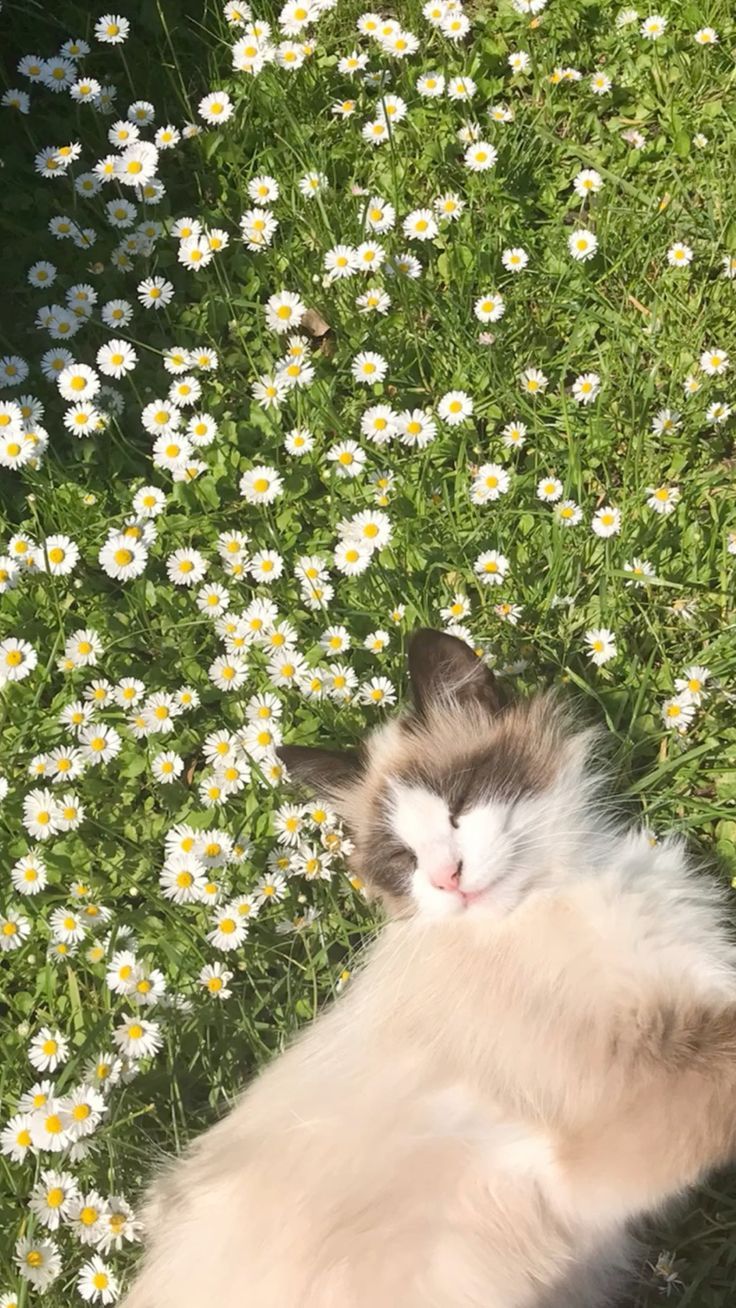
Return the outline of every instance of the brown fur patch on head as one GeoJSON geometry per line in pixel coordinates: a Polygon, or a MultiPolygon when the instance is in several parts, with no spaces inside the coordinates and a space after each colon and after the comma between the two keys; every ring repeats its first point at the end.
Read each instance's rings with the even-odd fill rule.
{"type": "Polygon", "coordinates": [[[393,834],[389,818],[389,787],[391,780],[428,789],[444,798],[453,816],[492,799],[509,803],[541,792],[553,785],[563,768],[572,766],[584,752],[584,745],[552,691],[491,714],[474,700],[466,704],[451,700],[428,706],[422,714],[410,712],[368,737],[361,773],[342,796],[341,810],[356,846],[352,861],[362,877],[391,897],[406,895],[413,860],[393,834]]]}
{"type": "Polygon", "coordinates": [[[429,790],[443,797],[453,817],[491,800],[511,804],[553,786],[561,770],[583,759],[588,735],[578,732],[551,692],[517,703],[506,703],[490,668],[465,642],[443,632],[422,628],[413,635],[408,654],[413,707],[369,736],[357,752],[283,746],[277,751],[295,778],[329,801],[347,824],[356,848],[350,863],[393,910],[405,901],[414,864],[412,853],[396,838],[390,819],[390,783],[395,781],[429,790]]]}

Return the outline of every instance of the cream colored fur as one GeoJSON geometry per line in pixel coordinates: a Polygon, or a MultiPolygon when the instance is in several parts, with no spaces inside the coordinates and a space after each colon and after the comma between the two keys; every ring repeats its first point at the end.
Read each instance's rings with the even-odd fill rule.
{"type": "Polygon", "coordinates": [[[199,1139],[190,1153],[155,1185],[147,1213],[148,1243],[143,1267],[125,1308],[487,1308],[601,1308],[614,1302],[616,1270],[628,1260],[628,1222],[679,1193],[733,1153],[736,1139],[736,957],[707,879],[688,870],[680,845],[628,835],[580,845],[575,867],[559,866],[554,847],[538,850],[549,876],[514,911],[499,919],[472,912],[438,922],[413,917],[388,924],[348,991],[251,1086],[234,1112],[199,1139]]]}

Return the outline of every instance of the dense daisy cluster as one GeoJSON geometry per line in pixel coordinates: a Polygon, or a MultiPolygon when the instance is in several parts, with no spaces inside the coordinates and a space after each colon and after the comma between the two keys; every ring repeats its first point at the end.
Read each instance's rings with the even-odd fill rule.
{"type": "Polygon", "coordinates": [[[520,690],[564,680],[602,709],[658,818],[709,837],[736,866],[735,790],[718,772],[723,751],[732,749],[732,594],[736,525],[732,488],[732,372],[736,229],[713,199],[735,130],[717,94],[731,76],[732,14],[717,4],[696,23],[674,6],[661,15],[603,5],[598,29],[583,21],[583,6],[518,0],[491,16],[452,0],[429,0],[413,14],[351,10],[343,0],[290,0],[268,17],[232,0],[194,30],[165,2],[161,17],[93,13],[83,34],[64,39],[34,23],[2,112],[20,116],[18,189],[35,197],[12,257],[18,310],[0,366],[0,458],[9,506],[0,544],[0,798],[4,828],[0,934],[10,1013],[0,1137],[20,1216],[1,1261],[0,1308],[40,1292],[53,1304],[116,1301],[141,1234],[135,1207],[152,1148],[177,1149],[320,1000],[347,984],[346,953],[372,925],[366,889],[349,869],[350,841],[328,805],[296,803],[276,750],[284,740],[352,742],[401,697],[406,636],[418,622],[444,626],[520,690]],[[151,73],[151,45],[166,52],[166,76],[151,73]]]}

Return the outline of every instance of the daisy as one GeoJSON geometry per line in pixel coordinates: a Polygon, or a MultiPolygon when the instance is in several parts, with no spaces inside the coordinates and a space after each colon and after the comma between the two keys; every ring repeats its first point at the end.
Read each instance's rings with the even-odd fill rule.
{"type": "Polygon", "coordinates": [[[587,261],[593,257],[598,247],[597,237],[591,231],[584,229],[575,229],[568,238],[568,250],[575,261],[587,261]]]}
{"type": "Polygon", "coordinates": [[[20,948],[31,932],[31,925],[27,918],[15,909],[9,908],[4,916],[0,914],[0,952],[9,952],[20,948]]]}
{"type": "Polygon", "coordinates": [[[703,700],[707,693],[705,685],[710,676],[709,669],[699,665],[692,665],[684,669],[682,676],[675,680],[675,687],[681,698],[698,706],[703,700]]]}
{"type": "Polygon", "coordinates": [[[167,306],[174,297],[174,287],[172,283],[159,276],[147,278],[140,282],[137,288],[138,297],[144,308],[152,308],[157,311],[167,306]]]}
{"type": "Polygon", "coordinates": [[[421,409],[414,409],[401,412],[395,416],[395,428],[403,445],[413,448],[423,449],[436,438],[437,426],[431,414],[421,409]]]}
{"type": "Polygon", "coordinates": [[[451,77],[447,85],[447,95],[450,100],[457,101],[471,100],[475,94],[477,89],[476,84],[472,78],[468,76],[451,77]]]}
{"type": "Polygon", "coordinates": [[[31,1114],[21,1111],[12,1116],[0,1132],[0,1153],[14,1162],[22,1162],[29,1152],[35,1152],[32,1138],[31,1129],[33,1121],[31,1114]]]}
{"type": "Polygon", "coordinates": [[[199,101],[198,112],[205,122],[214,125],[228,121],[235,110],[230,97],[227,92],[221,92],[213,91],[199,101]]]}
{"type": "Polygon", "coordinates": [[[635,557],[630,562],[626,561],[623,565],[623,570],[630,575],[631,579],[625,583],[627,586],[645,584],[647,578],[655,576],[655,570],[653,566],[650,562],[635,557]]]}
{"type": "Polygon", "coordinates": [[[77,1277],[76,1288],[81,1298],[87,1302],[93,1303],[112,1304],[117,1300],[119,1293],[119,1287],[117,1279],[112,1270],[98,1255],[94,1255],[91,1260],[83,1264],[77,1277]]]}
{"type": "Polygon", "coordinates": [[[397,701],[396,689],[386,677],[375,677],[361,685],[358,698],[360,703],[375,706],[393,706],[397,701]]]}
{"type": "Polygon", "coordinates": [[[509,473],[500,465],[492,463],[482,465],[478,468],[471,491],[471,498],[474,503],[483,504],[496,501],[508,491],[510,482],[509,473]]]}
{"type": "Polygon", "coordinates": [[[95,1088],[83,1085],[74,1089],[65,1098],[62,1104],[61,1116],[64,1127],[70,1137],[75,1140],[83,1138],[93,1133],[99,1124],[106,1110],[106,1104],[101,1094],[95,1088]]]}
{"type": "Polygon", "coordinates": [[[621,526],[621,515],[619,509],[610,506],[606,506],[596,511],[591,524],[592,532],[600,537],[605,538],[618,534],[621,526]]]}
{"type": "Polygon", "coordinates": [[[210,679],[217,688],[223,691],[230,692],[239,690],[246,682],[248,675],[248,668],[246,663],[235,654],[228,654],[217,657],[208,669],[208,675],[210,679]]]}
{"type": "Polygon", "coordinates": [[[44,546],[48,571],[53,575],[63,576],[69,574],[74,568],[79,559],[79,548],[69,537],[62,535],[47,536],[44,546]]]}
{"type": "Polygon", "coordinates": [[[358,476],[363,471],[366,461],[365,451],[354,441],[345,441],[330,448],[327,453],[328,460],[334,464],[337,475],[343,478],[352,478],[358,476]]]}
{"type": "Polygon", "coordinates": [[[394,257],[387,261],[386,268],[389,275],[400,275],[413,280],[420,278],[422,271],[422,266],[418,259],[407,251],[394,257]]]}
{"type": "Polygon", "coordinates": [[[198,976],[198,983],[212,996],[220,1000],[228,998],[233,992],[227,987],[234,974],[219,963],[204,965],[198,976]]]}
{"type": "Polygon", "coordinates": [[[181,851],[169,856],[159,878],[163,896],[176,904],[201,902],[206,878],[205,868],[202,862],[192,854],[188,854],[181,851]]]}
{"type": "Polygon", "coordinates": [[[375,405],[366,410],[361,417],[360,426],[361,433],[369,440],[379,446],[387,444],[396,434],[398,425],[398,416],[389,405],[375,405]]]}
{"type": "MultiPolygon", "coordinates": [[[[32,896],[38,893],[46,886],[48,878],[47,868],[42,857],[34,852],[21,856],[13,865],[10,872],[11,883],[17,892],[24,895],[32,896]]],[[[11,936],[21,935],[20,929],[15,932],[10,932],[11,936]]]]}
{"type": "Polygon", "coordinates": [[[615,636],[610,629],[602,628],[598,629],[591,629],[586,632],[584,637],[588,650],[589,659],[597,666],[601,666],[616,656],[617,652],[615,636]]]}
{"type": "Polygon", "coordinates": [[[684,695],[679,695],[666,700],[663,704],[661,711],[662,717],[665,727],[669,730],[675,730],[684,733],[691,724],[695,715],[695,702],[690,698],[684,695]]]}
{"type": "Polygon", "coordinates": [[[113,1039],[120,1052],[129,1058],[134,1059],[148,1057],[156,1053],[163,1043],[160,1027],[157,1023],[144,1019],[137,1015],[128,1015],[123,1017],[121,1024],[113,1032],[113,1039]]]}
{"type": "Polygon", "coordinates": [[[307,199],[312,199],[326,190],[328,186],[328,178],[324,173],[317,171],[306,173],[298,182],[299,192],[307,199]]]}
{"type": "Polygon", "coordinates": [[[664,16],[658,15],[651,15],[643,20],[640,27],[640,32],[643,37],[650,40],[655,40],[663,35],[667,26],[667,20],[664,16]]]}
{"type": "Polygon", "coordinates": [[[611,90],[612,82],[611,78],[606,74],[602,72],[595,72],[590,79],[590,86],[593,94],[600,96],[606,94],[611,90]]]}
{"type": "Polygon", "coordinates": [[[108,762],[118,754],[122,746],[121,738],[114,727],[104,724],[92,724],[79,730],[78,737],[85,759],[89,762],[96,765],[108,762]]]}
{"type": "Polygon", "coordinates": [[[439,228],[430,209],[418,209],[411,212],[403,221],[402,228],[404,235],[409,239],[424,241],[433,239],[438,233],[439,228]]]}
{"type": "Polygon", "coordinates": [[[111,340],[97,351],[96,361],[99,369],[104,375],[118,379],[126,375],[134,369],[138,361],[138,356],[136,351],[128,342],[120,340],[111,340]]]}
{"type": "Polygon", "coordinates": [[[661,515],[667,516],[673,512],[680,498],[680,491],[678,486],[660,486],[647,488],[647,505],[657,513],[661,515]]]}
{"type": "Polygon", "coordinates": [[[473,401],[465,391],[449,391],[442,396],[437,406],[438,416],[450,426],[457,426],[467,418],[472,417],[474,410],[473,401]]]}
{"type": "Polygon", "coordinates": [[[181,134],[174,125],[169,123],[157,129],[154,138],[154,144],[159,151],[171,149],[175,147],[181,140],[181,134]]]}
{"type": "Polygon", "coordinates": [[[729,365],[729,358],[726,352],[717,348],[713,348],[703,352],[700,357],[700,368],[708,375],[719,375],[726,371],[729,365]]]}
{"type": "Polygon", "coordinates": [[[57,379],[57,385],[62,398],[71,402],[75,402],[81,399],[90,400],[96,395],[100,387],[99,378],[94,370],[85,365],[75,364],[64,369],[57,379]]]}
{"type": "Polygon", "coordinates": [[[124,185],[139,187],[154,178],[158,162],[158,151],[152,143],[144,141],[137,141],[123,150],[116,162],[114,172],[116,179],[124,185]]]}
{"type": "Polygon", "coordinates": [[[355,381],[367,385],[381,382],[386,375],[388,368],[386,360],[379,354],[368,351],[357,353],[351,364],[351,372],[355,381]]]}
{"type": "Polygon", "coordinates": [[[691,248],[682,242],[677,242],[670,247],[667,253],[667,260],[671,267],[686,267],[692,262],[693,256],[693,252],[691,248]]]}
{"type": "Polygon", "coordinates": [[[497,151],[490,143],[481,140],[469,145],[464,156],[464,165],[472,172],[478,173],[487,171],[495,165],[497,158],[497,151]]]}
{"type": "Polygon", "coordinates": [[[250,574],[256,581],[271,584],[279,579],[283,572],[284,568],[283,560],[279,554],[271,550],[262,550],[254,553],[249,565],[250,574]]]}
{"type": "Polygon", "coordinates": [[[334,116],[342,118],[348,118],[355,112],[357,105],[357,101],[350,99],[344,99],[333,104],[331,108],[331,112],[334,116]]]}
{"type": "Polygon", "coordinates": [[[571,527],[579,524],[582,519],[582,509],[572,500],[565,500],[555,504],[554,512],[556,520],[564,527],[571,527]]]}
{"type": "Polygon", "coordinates": [[[505,269],[510,272],[516,273],[520,272],[528,265],[529,257],[526,251],[520,247],[504,249],[502,256],[502,262],[505,269]]]}
{"type": "Polygon", "coordinates": [[[351,539],[339,541],[334,552],[334,561],[336,569],[347,576],[359,575],[364,572],[370,563],[372,552],[366,545],[359,541],[351,539]]]}
{"type": "Polygon", "coordinates": [[[378,146],[386,142],[389,138],[389,130],[386,120],[382,118],[365,123],[361,134],[364,140],[373,145],[378,146]]]}
{"type": "Polygon", "coordinates": [[[675,410],[667,408],[662,408],[655,416],[652,420],[652,431],[658,434],[669,434],[674,432],[681,426],[681,414],[675,410]]]}
{"type": "Polygon", "coordinates": [[[95,20],[94,35],[99,42],[112,45],[122,44],[128,38],[130,27],[129,20],[119,15],[111,14],[106,14],[95,20]]]}
{"type": "Polygon", "coordinates": [[[487,293],[475,300],[474,309],[475,317],[481,322],[486,323],[498,321],[505,314],[505,303],[502,296],[494,293],[487,293]]]}
{"type": "Polygon", "coordinates": [[[264,465],[259,465],[243,473],[239,485],[241,494],[250,504],[267,504],[272,502],[283,493],[283,482],[280,476],[274,468],[264,465]]]}
{"type": "Polygon", "coordinates": [[[54,1031],[47,1027],[42,1027],[32,1039],[29,1046],[28,1057],[33,1067],[38,1071],[48,1071],[53,1072],[68,1059],[69,1051],[68,1041],[58,1030],[54,1031]]]}
{"type": "Polygon", "coordinates": [[[166,751],[155,756],[151,764],[151,769],[155,779],[164,784],[169,784],[177,780],[183,771],[184,765],[184,760],[174,752],[166,751]]]}
{"type": "Polygon", "coordinates": [[[101,307],[101,321],[110,328],[125,327],[131,320],[133,316],[133,307],[125,300],[118,299],[109,301],[101,307]]]}
{"type": "Polygon", "coordinates": [[[52,1240],[29,1236],[25,1236],[18,1240],[15,1246],[15,1261],[22,1278],[28,1281],[39,1293],[43,1293],[54,1282],[61,1272],[61,1258],[57,1248],[52,1240]]]}
{"type": "Polygon", "coordinates": [[[455,192],[445,192],[433,200],[433,207],[438,216],[441,220],[450,222],[457,221],[461,216],[465,206],[465,202],[455,192]]]}
{"type": "Polygon", "coordinates": [[[362,216],[362,220],[369,229],[378,234],[391,231],[395,224],[395,210],[392,205],[379,196],[373,196],[368,201],[362,216]]]}
{"type": "Polygon", "coordinates": [[[716,401],[710,405],[706,411],[706,420],[713,425],[720,425],[727,421],[731,414],[731,406],[722,402],[716,401]]]}
{"type": "MultiPolygon", "coordinates": [[[[386,256],[384,248],[378,242],[368,241],[360,244],[353,252],[354,267],[358,270],[365,272],[378,271],[386,256]]],[[[377,308],[381,301],[381,295],[379,291],[377,301],[369,307],[377,308]]]]}
{"type": "Polygon", "coordinates": [[[187,269],[196,271],[206,267],[211,261],[213,257],[213,252],[207,237],[203,236],[195,236],[184,239],[180,242],[177,255],[178,259],[187,269]]]}
{"type": "Polygon", "coordinates": [[[518,74],[528,70],[530,63],[530,57],[528,53],[524,51],[511,52],[508,57],[507,62],[513,73],[518,74]]]}
{"type": "Polygon", "coordinates": [[[117,580],[126,581],[141,575],[147,566],[148,552],[140,541],[132,539],[127,535],[120,533],[110,537],[98,553],[98,562],[107,575],[117,580]]]}
{"type": "Polygon", "coordinates": [[[539,369],[535,368],[527,368],[520,376],[520,381],[521,389],[532,395],[543,393],[548,384],[548,379],[544,373],[539,369]]]}
{"type": "Polygon", "coordinates": [[[19,681],[25,679],[34,669],[37,665],[38,659],[37,653],[27,641],[11,637],[0,642],[0,686],[7,681],[19,681]]]}
{"type": "Polygon", "coordinates": [[[416,88],[419,95],[423,98],[436,98],[440,97],[444,94],[445,86],[445,79],[443,75],[435,72],[419,75],[416,81],[416,88]]]}
{"type": "Polygon", "coordinates": [[[572,391],[573,396],[577,403],[586,405],[592,402],[598,395],[600,391],[600,376],[596,373],[592,372],[579,375],[573,384],[572,391]]]}
{"type": "Polygon", "coordinates": [[[594,169],[583,169],[574,177],[573,186],[575,191],[583,200],[592,194],[597,194],[602,188],[603,184],[603,180],[600,174],[594,169]]]}
{"type": "Polygon", "coordinates": [[[198,551],[190,549],[179,549],[169,556],[166,562],[168,578],[177,586],[191,586],[199,584],[203,579],[208,566],[207,562],[198,551]]]}
{"type": "Polygon", "coordinates": [[[41,1171],[40,1178],[34,1187],[29,1202],[29,1207],[41,1223],[49,1230],[54,1231],[58,1229],[61,1222],[67,1217],[71,1201],[78,1196],[78,1188],[74,1177],[68,1173],[47,1168],[41,1171]]]}
{"type": "Polygon", "coordinates": [[[480,554],[474,563],[474,571],[485,585],[497,585],[502,584],[508,572],[509,562],[505,556],[496,551],[492,550],[480,554]]]}
{"type": "Polygon", "coordinates": [[[65,647],[65,656],[73,661],[74,666],[95,666],[99,657],[103,652],[103,644],[97,632],[92,629],[79,629],[70,636],[65,647]]]}
{"type": "Polygon", "coordinates": [[[240,915],[230,907],[224,907],[216,911],[213,921],[214,925],[207,935],[207,940],[215,948],[224,952],[229,952],[239,948],[247,934],[247,920],[240,915]]]}
{"type": "Polygon", "coordinates": [[[158,516],[166,506],[166,498],[162,491],[152,486],[143,486],[136,493],[132,502],[135,513],[139,517],[152,519],[158,516]]]}

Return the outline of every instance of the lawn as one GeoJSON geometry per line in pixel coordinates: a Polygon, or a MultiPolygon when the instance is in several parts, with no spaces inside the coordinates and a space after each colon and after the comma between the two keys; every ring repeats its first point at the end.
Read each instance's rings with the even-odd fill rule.
{"type": "MultiPolygon", "coordinates": [[[[0,887],[0,1306],[114,1301],[136,1259],[140,1192],[156,1161],[201,1131],[297,1028],[350,984],[350,963],[379,920],[363,886],[346,868],[346,838],[328,812],[304,805],[283,780],[273,747],[282,740],[353,742],[405,695],[405,642],[416,624],[443,626],[467,638],[519,695],[553,683],[609,730],[611,764],[626,811],[657,835],[677,829],[704,855],[704,875],[736,882],[733,373],[735,306],[736,25],[727,0],[665,0],[657,13],[580,0],[407,4],[378,15],[349,0],[223,6],[211,0],[126,0],[110,15],[81,3],[4,2],[0,16],[3,156],[0,345],[0,782],[3,859],[0,887]]],[[[653,1233],[635,1304],[725,1308],[736,1291],[736,1188],[728,1176],[710,1184],[653,1233]]]]}

